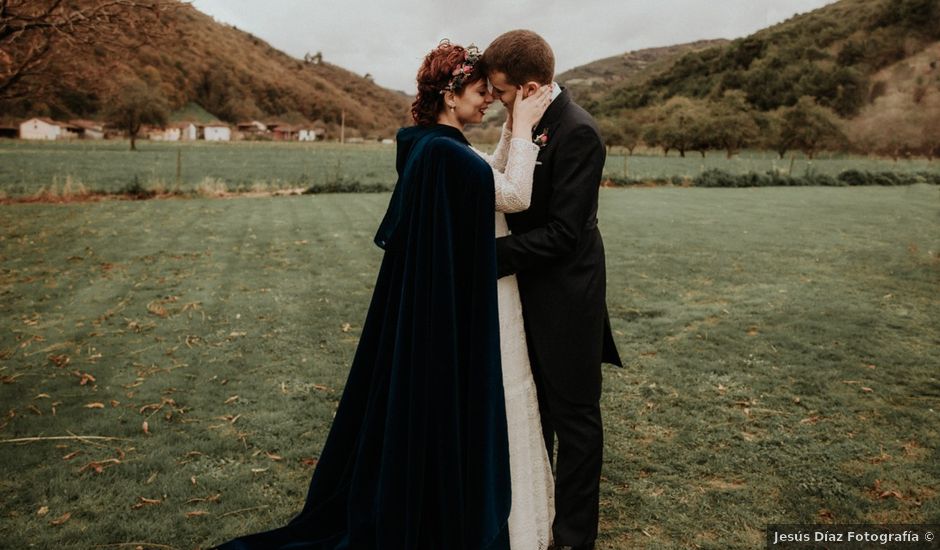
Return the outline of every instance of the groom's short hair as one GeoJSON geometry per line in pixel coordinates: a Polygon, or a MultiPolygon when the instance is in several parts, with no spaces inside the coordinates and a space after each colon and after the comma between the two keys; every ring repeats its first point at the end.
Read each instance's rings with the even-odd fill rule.
{"type": "Polygon", "coordinates": [[[515,85],[521,85],[531,81],[541,84],[549,84],[553,81],[555,61],[553,51],[547,42],[539,35],[532,31],[519,29],[506,32],[495,39],[485,50],[483,56],[484,65],[488,73],[497,72],[504,73],[509,83],[515,85]]]}

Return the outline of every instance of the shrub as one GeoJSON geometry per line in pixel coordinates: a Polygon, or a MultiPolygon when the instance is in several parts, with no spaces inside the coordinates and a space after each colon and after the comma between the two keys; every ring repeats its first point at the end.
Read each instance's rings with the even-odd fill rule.
{"type": "Polygon", "coordinates": [[[892,172],[864,172],[853,169],[844,171],[836,177],[826,174],[810,172],[798,178],[774,171],[768,171],[764,175],[752,172],[736,175],[715,168],[703,172],[692,181],[696,187],[723,187],[727,188],[746,187],[791,186],[851,186],[872,185],[887,186],[910,185],[920,183],[940,185],[940,174],[925,172],[913,174],[903,174],[892,172]]]}
{"type": "Polygon", "coordinates": [[[693,179],[693,185],[697,187],[737,187],[736,176],[719,169],[710,169],[704,171],[693,179]]]}
{"type": "Polygon", "coordinates": [[[363,184],[359,182],[353,182],[342,180],[334,182],[312,186],[306,189],[303,194],[343,193],[375,193],[389,191],[393,189],[395,185],[377,183],[375,184],[363,184]]]}
{"type": "Polygon", "coordinates": [[[864,185],[868,184],[868,174],[855,169],[851,169],[842,172],[838,175],[838,179],[845,185],[854,186],[864,185]]]}
{"type": "Polygon", "coordinates": [[[140,183],[139,178],[135,175],[133,182],[129,183],[118,189],[117,194],[127,195],[135,199],[146,199],[151,198],[156,195],[155,191],[148,189],[140,183]]]}

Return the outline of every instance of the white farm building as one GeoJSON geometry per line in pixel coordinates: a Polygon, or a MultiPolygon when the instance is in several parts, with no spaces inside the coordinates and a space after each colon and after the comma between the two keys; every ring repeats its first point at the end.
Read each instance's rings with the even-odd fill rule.
{"type": "Polygon", "coordinates": [[[231,129],[229,126],[222,124],[206,124],[203,129],[204,141],[231,141],[231,129]]]}
{"type": "Polygon", "coordinates": [[[20,138],[32,140],[55,140],[65,135],[61,124],[48,118],[33,118],[20,123],[20,138]]]}

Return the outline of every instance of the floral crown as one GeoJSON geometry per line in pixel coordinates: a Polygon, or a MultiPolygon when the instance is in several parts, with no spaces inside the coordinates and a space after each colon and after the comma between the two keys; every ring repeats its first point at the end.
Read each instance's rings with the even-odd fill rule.
{"type": "MultiPolygon", "coordinates": [[[[482,51],[472,44],[465,48],[465,52],[464,61],[454,68],[451,74],[452,75],[447,84],[444,88],[440,90],[440,95],[448,91],[456,92],[463,84],[465,80],[473,71],[474,67],[482,56],[482,51]]],[[[443,39],[438,47],[447,46],[452,46],[448,39],[443,39]]]]}

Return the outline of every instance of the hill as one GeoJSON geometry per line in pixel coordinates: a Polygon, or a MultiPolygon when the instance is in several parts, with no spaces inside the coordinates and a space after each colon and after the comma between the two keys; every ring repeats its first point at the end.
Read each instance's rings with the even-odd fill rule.
{"type": "MultiPolygon", "coordinates": [[[[407,95],[380,87],[371,80],[323,60],[319,53],[302,60],[294,58],[249,33],[218,22],[186,3],[174,2],[174,7],[162,16],[163,29],[138,46],[125,48],[118,56],[99,44],[89,48],[75,47],[67,42],[54,43],[49,62],[35,88],[48,92],[41,95],[9,101],[0,108],[9,115],[46,115],[58,118],[96,118],[129,81],[143,81],[164,95],[172,111],[194,102],[218,118],[232,123],[247,119],[273,117],[322,121],[329,130],[341,125],[344,111],[348,136],[387,137],[407,122],[410,99],[407,95]]],[[[128,26],[124,31],[127,43],[133,43],[136,30],[128,26]]]]}
{"type": "MultiPolygon", "coordinates": [[[[685,54],[664,70],[643,82],[611,87],[600,97],[597,109],[600,114],[609,114],[623,108],[637,108],[663,102],[674,96],[694,98],[720,97],[728,90],[742,90],[751,106],[763,111],[794,105],[801,96],[808,95],[845,118],[857,115],[871,99],[873,76],[886,67],[901,62],[940,41],[940,3],[936,0],[841,0],[811,12],[792,17],[786,21],[727,44],[685,54]]],[[[939,83],[940,73],[928,71],[914,76],[931,84],[939,83]]]]}
{"type": "Polygon", "coordinates": [[[713,47],[726,45],[730,41],[723,39],[695,41],[691,43],[631,51],[623,54],[602,59],[565,71],[557,76],[556,80],[567,87],[577,99],[583,103],[595,99],[614,88],[643,83],[652,76],[666,70],[678,59],[685,54],[713,47]]]}
{"type": "Polygon", "coordinates": [[[820,150],[851,150],[895,157],[918,155],[934,158],[940,155],[940,35],[940,0],[841,0],[808,13],[798,15],[746,37],[727,42],[687,44],[673,49],[642,50],[595,62],[562,74],[583,106],[598,118],[607,143],[632,149],[639,144],[680,152],[722,149],[730,156],[743,148],[771,149],[782,156],[788,151],[801,150],[811,157],[820,150]]]}

